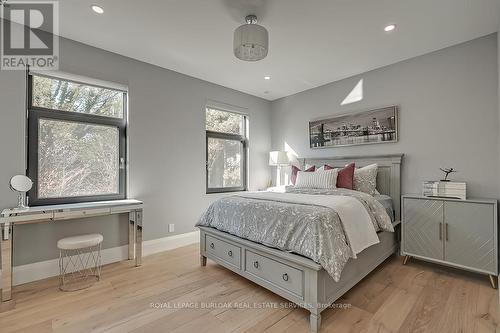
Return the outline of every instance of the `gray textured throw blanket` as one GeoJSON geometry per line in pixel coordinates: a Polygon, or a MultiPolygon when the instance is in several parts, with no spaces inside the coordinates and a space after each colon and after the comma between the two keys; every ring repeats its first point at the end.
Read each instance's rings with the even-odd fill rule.
{"type": "Polygon", "coordinates": [[[323,199],[317,202],[324,202],[326,196],[347,196],[352,197],[359,201],[366,210],[376,230],[393,231],[391,220],[384,207],[370,195],[360,192],[344,189],[326,190],[296,189],[289,187],[285,190],[294,198],[287,202],[286,195],[281,196],[280,200],[274,200],[267,196],[259,198],[258,194],[241,196],[235,195],[219,199],[210,205],[197,224],[199,226],[208,226],[274,248],[299,254],[311,259],[319,264],[333,277],[335,281],[339,281],[343,269],[348,260],[356,257],[349,245],[343,225],[338,213],[333,208],[320,205],[297,203],[296,194],[314,194],[323,199]]]}

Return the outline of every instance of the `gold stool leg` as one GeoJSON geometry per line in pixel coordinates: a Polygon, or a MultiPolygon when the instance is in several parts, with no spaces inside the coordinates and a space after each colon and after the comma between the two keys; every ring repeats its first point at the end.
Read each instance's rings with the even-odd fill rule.
{"type": "Polygon", "coordinates": [[[403,261],[403,265],[406,265],[408,261],[411,257],[408,255],[406,255],[403,261]]]}
{"type": "Polygon", "coordinates": [[[496,287],[495,278],[493,275],[489,275],[490,283],[493,289],[494,289],[498,288],[496,287]]]}

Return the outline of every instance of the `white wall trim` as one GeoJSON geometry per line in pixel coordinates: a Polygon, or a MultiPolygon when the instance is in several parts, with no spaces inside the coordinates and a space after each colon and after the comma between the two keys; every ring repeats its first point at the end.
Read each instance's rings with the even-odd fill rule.
{"type": "Polygon", "coordinates": [[[128,91],[128,86],[115,82],[101,80],[85,76],[75,74],[58,70],[30,70],[30,74],[32,74],[47,77],[51,77],[66,80],[87,84],[98,86],[100,87],[114,89],[126,92],[128,91]]]}
{"type": "Polygon", "coordinates": [[[208,99],[207,98],[205,107],[212,108],[219,110],[231,112],[235,113],[239,113],[244,115],[248,115],[248,108],[243,107],[226,103],[225,103],[210,99],[208,99]]]}
{"type": "Polygon", "coordinates": [[[199,230],[197,230],[192,232],[151,240],[143,242],[143,256],[146,256],[157,253],[174,249],[196,243],[200,242],[200,234],[199,230]]]}
{"type": "MultiPolygon", "coordinates": [[[[49,260],[23,265],[13,267],[13,285],[18,285],[46,278],[59,275],[58,259],[49,260]]],[[[146,256],[199,242],[199,230],[191,232],[147,241],[143,241],[143,256],[146,256]]],[[[128,245],[111,248],[102,250],[102,263],[103,265],[128,259],[128,245]]]]}

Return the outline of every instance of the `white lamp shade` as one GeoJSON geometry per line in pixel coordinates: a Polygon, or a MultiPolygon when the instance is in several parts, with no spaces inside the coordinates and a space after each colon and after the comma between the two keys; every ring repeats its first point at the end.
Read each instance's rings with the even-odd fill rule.
{"type": "Polygon", "coordinates": [[[234,54],[238,59],[246,61],[257,61],[266,57],[268,53],[269,38],[267,29],[257,24],[245,24],[238,27],[234,32],[234,39],[233,46],[234,54]]]}
{"type": "Polygon", "coordinates": [[[289,164],[289,159],[286,151],[273,151],[269,153],[269,165],[274,166],[282,165],[286,165],[289,164]]]}

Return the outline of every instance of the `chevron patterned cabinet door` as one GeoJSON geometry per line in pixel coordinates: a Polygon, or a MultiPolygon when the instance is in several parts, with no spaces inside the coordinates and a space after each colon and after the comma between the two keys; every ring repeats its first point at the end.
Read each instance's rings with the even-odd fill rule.
{"type": "Polygon", "coordinates": [[[497,274],[496,231],[496,221],[494,221],[496,206],[489,204],[462,202],[451,202],[445,202],[444,214],[446,226],[445,259],[448,262],[467,267],[479,270],[495,275],[497,274]]]}
{"type": "Polygon", "coordinates": [[[402,226],[403,234],[403,252],[410,255],[415,255],[432,259],[443,260],[444,256],[443,231],[443,226],[444,206],[443,201],[437,200],[432,200],[404,198],[403,203],[403,222],[402,226]]]}
{"type": "Polygon", "coordinates": [[[404,262],[405,265],[409,257],[424,260],[488,275],[493,288],[496,288],[496,282],[499,271],[498,264],[498,201],[494,199],[471,199],[463,200],[451,198],[433,197],[428,197],[417,195],[402,195],[402,202],[403,206],[401,254],[406,256],[404,262]]]}

